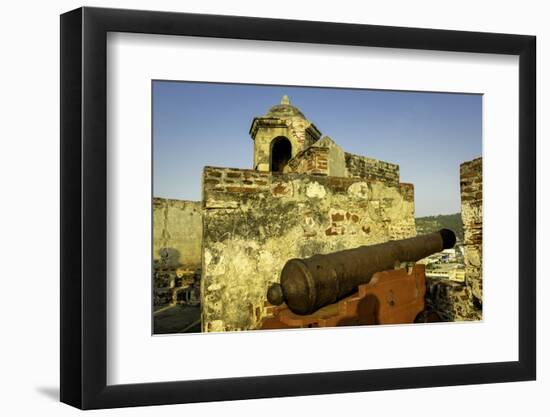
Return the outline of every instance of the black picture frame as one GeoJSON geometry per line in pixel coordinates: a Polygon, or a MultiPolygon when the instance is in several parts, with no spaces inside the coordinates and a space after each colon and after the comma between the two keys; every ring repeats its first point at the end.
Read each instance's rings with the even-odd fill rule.
{"type": "Polygon", "coordinates": [[[536,117],[536,38],[532,36],[274,19],[96,8],[85,7],[63,14],[61,18],[61,368],[61,401],[81,409],[89,409],[337,393],[534,380],[536,376],[536,117]],[[107,211],[107,180],[106,41],[108,32],[122,32],[311,43],[519,55],[519,302],[519,361],[507,362],[265,376],[107,386],[107,287],[106,283],[107,211]]]}

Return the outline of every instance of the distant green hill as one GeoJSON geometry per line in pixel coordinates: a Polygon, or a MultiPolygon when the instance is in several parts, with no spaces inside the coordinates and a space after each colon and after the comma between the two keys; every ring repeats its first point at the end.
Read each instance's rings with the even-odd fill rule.
{"type": "Polygon", "coordinates": [[[463,226],[460,213],[455,214],[420,217],[415,219],[417,231],[418,234],[424,234],[437,231],[442,228],[446,228],[454,231],[458,240],[463,241],[463,226]]]}

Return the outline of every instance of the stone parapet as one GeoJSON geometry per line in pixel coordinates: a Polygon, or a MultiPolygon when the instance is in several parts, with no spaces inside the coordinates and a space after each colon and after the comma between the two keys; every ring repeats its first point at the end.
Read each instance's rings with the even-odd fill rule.
{"type": "Polygon", "coordinates": [[[398,165],[366,157],[345,152],[345,162],[348,177],[357,178],[362,178],[368,180],[375,180],[383,182],[389,185],[396,186],[399,184],[399,167],[398,165]]]}

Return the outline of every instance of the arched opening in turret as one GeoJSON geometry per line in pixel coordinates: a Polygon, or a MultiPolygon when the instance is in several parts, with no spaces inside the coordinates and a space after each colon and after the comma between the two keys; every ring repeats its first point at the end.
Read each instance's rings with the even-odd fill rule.
{"type": "Polygon", "coordinates": [[[283,136],[279,136],[272,141],[271,146],[271,156],[270,161],[271,171],[276,172],[282,172],[284,168],[292,156],[292,146],[290,142],[287,138],[283,136]]]}

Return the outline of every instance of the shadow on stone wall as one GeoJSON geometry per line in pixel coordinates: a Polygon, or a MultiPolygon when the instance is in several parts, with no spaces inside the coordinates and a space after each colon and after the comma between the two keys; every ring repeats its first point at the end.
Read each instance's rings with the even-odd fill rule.
{"type": "Polygon", "coordinates": [[[159,253],[159,258],[155,260],[155,269],[176,268],[181,267],[180,259],[181,255],[178,249],[172,248],[162,248],[158,251],[159,253]]]}

